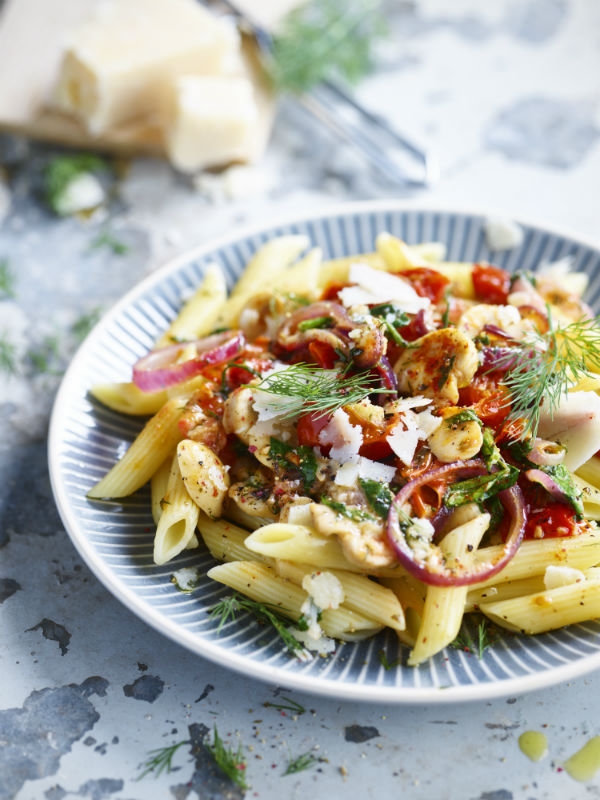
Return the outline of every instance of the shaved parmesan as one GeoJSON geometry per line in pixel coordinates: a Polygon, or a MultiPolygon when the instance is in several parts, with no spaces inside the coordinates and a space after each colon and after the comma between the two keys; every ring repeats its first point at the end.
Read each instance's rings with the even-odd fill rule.
{"type": "Polygon", "coordinates": [[[352,285],[341,290],[338,295],[345,306],[364,305],[391,302],[407,313],[415,313],[430,307],[430,299],[419,296],[408,282],[399,277],[380,270],[375,269],[364,263],[355,263],[350,266],[348,280],[352,285]]]}
{"type": "Polygon", "coordinates": [[[341,408],[335,411],[329,423],[319,432],[319,442],[323,445],[331,445],[330,457],[342,464],[349,462],[356,462],[359,457],[359,450],[363,442],[363,436],[361,426],[352,426],[348,414],[341,408]]]}

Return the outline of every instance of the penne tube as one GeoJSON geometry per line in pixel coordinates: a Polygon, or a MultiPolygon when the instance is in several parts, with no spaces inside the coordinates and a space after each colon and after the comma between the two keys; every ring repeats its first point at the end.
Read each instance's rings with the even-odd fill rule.
{"type": "Polygon", "coordinates": [[[576,470],[576,475],[582,478],[590,484],[600,489],[600,456],[594,456],[576,470]]]}
{"type": "MultiPolygon", "coordinates": [[[[409,665],[417,665],[441,650],[455,639],[460,629],[468,590],[468,586],[447,587],[443,586],[428,586],[418,634],[408,660],[409,665]]],[[[472,550],[476,548],[489,525],[490,517],[488,513],[482,514],[452,530],[443,538],[440,547],[449,567],[454,561],[464,562],[469,560],[472,550]]]]}
{"type": "Polygon", "coordinates": [[[312,299],[316,298],[319,288],[319,275],[322,262],[322,248],[312,248],[303,258],[287,269],[275,276],[270,287],[270,291],[301,295],[312,299]]]}
{"type": "Polygon", "coordinates": [[[215,323],[214,328],[230,327],[235,323],[241,310],[249,298],[257,294],[264,289],[269,289],[276,276],[292,264],[296,259],[309,245],[309,239],[302,235],[290,235],[278,237],[265,243],[250,260],[227,300],[220,308],[215,323]]]}
{"type": "MultiPolygon", "coordinates": [[[[258,602],[265,604],[296,623],[304,613],[302,608],[308,597],[308,593],[290,581],[277,576],[272,567],[261,562],[230,562],[211,568],[207,573],[209,577],[228,586],[258,602]]],[[[341,640],[354,640],[372,635],[381,629],[381,625],[376,625],[370,618],[341,607],[336,609],[325,609],[320,616],[319,624],[326,635],[341,640]]]]}
{"type": "Polygon", "coordinates": [[[157,346],[162,347],[173,343],[198,339],[208,335],[214,330],[220,309],[227,297],[227,288],[225,278],[221,267],[214,263],[206,267],[204,278],[196,291],[183,306],[179,313],[168,328],[157,341],[157,346]]]}
{"type": "Polygon", "coordinates": [[[189,495],[184,484],[179,465],[177,454],[171,460],[166,490],[161,502],[162,512],[159,519],[154,540],[153,558],[156,565],[161,565],[172,559],[189,546],[194,536],[199,514],[199,509],[189,495]]]}
{"type": "Polygon", "coordinates": [[[533,594],[480,605],[480,611],[497,624],[512,631],[530,634],[537,634],[600,617],[600,578],[585,580],[551,590],[547,590],[533,594]]]}
{"type": "Polygon", "coordinates": [[[176,446],[181,437],[178,425],[185,404],[181,398],[174,398],[166,402],[158,413],[149,420],[124,455],[88,493],[88,497],[94,499],[124,497],[129,495],[146,484],[176,446]]]}
{"type": "Polygon", "coordinates": [[[167,400],[167,393],[164,389],[153,392],[144,392],[131,382],[123,382],[120,383],[97,384],[90,389],[90,394],[96,399],[108,407],[120,413],[131,415],[145,416],[157,413],[167,400]]]}
{"type": "MultiPolygon", "coordinates": [[[[330,573],[338,579],[343,589],[345,596],[342,605],[346,608],[356,611],[384,626],[390,627],[396,630],[404,630],[405,626],[404,612],[398,599],[391,590],[377,583],[366,576],[335,569],[329,569],[325,571],[330,573]]],[[[301,564],[277,559],[274,566],[275,571],[279,576],[290,580],[298,585],[302,585],[302,581],[305,576],[322,570],[315,569],[312,564],[301,564]]]]}
{"type": "Polygon", "coordinates": [[[500,601],[524,596],[542,591],[545,587],[544,582],[544,573],[519,580],[510,581],[496,585],[492,585],[482,588],[477,587],[472,588],[468,591],[465,606],[465,613],[478,611],[480,604],[500,601]]]}
{"type": "MultiPolygon", "coordinates": [[[[568,565],[582,570],[600,563],[600,530],[593,529],[577,536],[531,540],[523,541],[515,555],[501,571],[487,580],[477,584],[479,589],[489,586],[542,574],[548,565],[568,565]]],[[[493,561],[502,551],[501,545],[487,548],[480,548],[474,554],[474,560],[478,562],[493,561]]]]}
{"type": "Polygon", "coordinates": [[[170,454],[163,462],[152,476],[150,485],[151,487],[151,506],[152,514],[155,525],[157,525],[162,513],[162,505],[163,499],[167,491],[167,487],[174,453],[170,454]]]}
{"type": "Polygon", "coordinates": [[[224,519],[215,520],[204,514],[199,514],[198,529],[207,548],[216,560],[225,562],[236,561],[269,560],[248,549],[246,545],[248,531],[224,519]]]}

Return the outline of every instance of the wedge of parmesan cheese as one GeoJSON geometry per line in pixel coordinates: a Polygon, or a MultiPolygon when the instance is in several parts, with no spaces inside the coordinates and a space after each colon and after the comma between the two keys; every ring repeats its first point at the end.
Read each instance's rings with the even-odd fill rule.
{"type": "Polygon", "coordinates": [[[258,109],[255,101],[252,83],[245,77],[217,75],[186,75],[163,85],[162,118],[166,149],[169,160],[176,168],[184,172],[193,172],[208,167],[217,166],[232,162],[251,161],[257,154],[258,109]]]}
{"type": "Polygon", "coordinates": [[[55,103],[60,109],[79,118],[91,133],[98,134],[127,121],[150,114],[156,110],[156,88],[163,82],[184,74],[224,74],[232,71],[239,56],[239,38],[232,26],[217,18],[194,0],[102,0],[84,24],[73,33],[63,59],[55,95],[55,103]]]}

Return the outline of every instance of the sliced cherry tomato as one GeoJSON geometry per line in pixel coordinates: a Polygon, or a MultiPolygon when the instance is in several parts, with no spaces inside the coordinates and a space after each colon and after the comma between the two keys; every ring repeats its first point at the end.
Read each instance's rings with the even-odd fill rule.
{"type": "Polygon", "coordinates": [[[497,430],[501,427],[510,412],[509,393],[507,389],[501,385],[490,375],[477,375],[469,385],[460,390],[460,405],[472,408],[482,422],[487,426],[497,430]]]}
{"type": "Polygon", "coordinates": [[[448,278],[436,270],[426,267],[415,267],[399,273],[399,276],[408,281],[413,287],[419,296],[429,298],[433,303],[437,304],[443,299],[446,289],[450,282],[448,278]]]}
{"type": "Polygon", "coordinates": [[[506,304],[510,288],[511,278],[510,273],[499,267],[493,265],[476,263],[473,267],[473,272],[472,274],[474,289],[477,299],[483,302],[491,304],[506,304]]]}
{"type": "Polygon", "coordinates": [[[329,415],[324,415],[317,412],[310,412],[300,416],[297,421],[297,431],[298,441],[301,446],[316,447],[320,447],[319,434],[327,425],[331,419],[329,415]]]}
{"type": "Polygon", "coordinates": [[[314,363],[323,369],[333,369],[336,363],[339,359],[339,356],[330,344],[316,340],[308,342],[308,351],[314,363]]]}
{"type": "Polygon", "coordinates": [[[577,524],[574,511],[569,505],[558,502],[553,502],[541,508],[529,508],[525,534],[525,538],[548,538],[574,535],[577,529],[577,524]]]}

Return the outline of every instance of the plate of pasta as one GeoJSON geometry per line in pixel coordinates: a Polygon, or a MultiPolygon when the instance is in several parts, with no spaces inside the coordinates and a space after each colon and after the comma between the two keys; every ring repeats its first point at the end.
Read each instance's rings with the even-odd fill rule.
{"type": "Polygon", "coordinates": [[[392,703],[451,702],[521,693],[569,679],[600,666],[600,385],[600,250],[575,238],[522,222],[503,226],[485,214],[415,208],[392,203],[350,204],[318,215],[247,230],[181,256],[146,279],[107,313],[77,352],[58,393],[51,420],[49,455],[53,492],[66,529],[88,566],[117,598],[150,625],[196,654],[257,679],[331,697],[392,703]]]}

